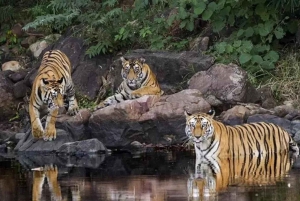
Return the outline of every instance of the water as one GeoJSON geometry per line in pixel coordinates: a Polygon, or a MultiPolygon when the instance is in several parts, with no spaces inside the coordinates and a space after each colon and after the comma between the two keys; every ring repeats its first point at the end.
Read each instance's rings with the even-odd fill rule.
{"type": "Polygon", "coordinates": [[[94,155],[78,157],[47,155],[20,155],[13,159],[4,158],[0,156],[0,201],[59,200],[79,200],[83,201],[110,200],[155,200],[159,201],[166,200],[192,200],[245,201],[292,201],[300,200],[300,157],[292,163],[289,156],[283,155],[258,158],[228,159],[206,159],[196,160],[194,153],[179,151],[168,151],[164,150],[150,153],[133,155],[126,153],[121,153],[109,155],[94,155]]]}

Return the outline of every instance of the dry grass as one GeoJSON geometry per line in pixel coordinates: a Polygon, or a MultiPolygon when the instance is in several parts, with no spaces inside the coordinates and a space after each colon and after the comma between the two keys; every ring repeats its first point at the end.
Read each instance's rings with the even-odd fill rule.
{"type": "Polygon", "coordinates": [[[292,52],[287,53],[278,63],[275,74],[273,75],[271,79],[267,81],[265,85],[266,85],[270,87],[276,99],[280,101],[284,101],[291,100],[300,103],[299,97],[300,95],[300,54],[296,52],[292,51],[292,52]]]}

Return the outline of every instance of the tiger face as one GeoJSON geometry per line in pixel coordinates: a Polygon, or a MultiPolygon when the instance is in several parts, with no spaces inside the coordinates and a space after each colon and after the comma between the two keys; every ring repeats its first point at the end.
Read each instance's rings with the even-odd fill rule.
{"type": "Polygon", "coordinates": [[[188,138],[192,139],[195,144],[196,142],[196,144],[209,142],[212,137],[214,132],[214,128],[211,121],[212,117],[211,115],[203,113],[194,114],[190,114],[185,111],[186,120],[186,124],[185,131],[188,138]]]}
{"type": "Polygon", "coordinates": [[[126,82],[126,83],[130,88],[131,90],[135,90],[141,87],[143,81],[147,75],[145,74],[147,73],[143,73],[143,67],[145,60],[144,58],[134,59],[126,59],[123,57],[121,57],[122,65],[123,66],[122,71],[122,77],[126,82]]]}
{"type": "Polygon", "coordinates": [[[53,109],[57,107],[63,107],[64,105],[64,96],[65,92],[64,88],[63,78],[62,78],[58,80],[52,80],[44,78],[42,78],[41,81],[41,86],[43,103],[47,105],[49,110],[53,109]]]}

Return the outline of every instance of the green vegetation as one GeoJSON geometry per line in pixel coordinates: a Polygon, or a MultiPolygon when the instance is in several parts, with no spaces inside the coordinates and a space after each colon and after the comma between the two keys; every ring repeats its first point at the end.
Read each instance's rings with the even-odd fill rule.
{"type": "MultiPolygon", "coordinates": [[[[88,48],[86,54],[91,57],[101,54],[115,53],[132,49],[143,48],[178,51],[186,50],[190,42],[198,36],[209,36],[212,43],[208,53],[215,56],[218,62],[226,63],[233,62],[238,64],[251,73],[252,80],[259,83],[262,78],[270,77],[275,72],[279,71],[274,69],[278,62],[281,69],[280,56],[285,53],[280,50],[286,46],[295,44],[295,35],[299,27],[300,9],[300,1],[296,0],[179,0],[124,0],[120,1],[114,0],[31,0],[27,1],[23,0],[6,1],[0,0],[0,24],[10,24],[18,19],[23,19],[25,32],[31,28],[38,29],[51,33],[64,33],[67,29],[72,28],[76,36],[84,38],[88,48]]],[[[17,39],[6,30],[0,34],[0,43],[18,43],[17,39]]]]}

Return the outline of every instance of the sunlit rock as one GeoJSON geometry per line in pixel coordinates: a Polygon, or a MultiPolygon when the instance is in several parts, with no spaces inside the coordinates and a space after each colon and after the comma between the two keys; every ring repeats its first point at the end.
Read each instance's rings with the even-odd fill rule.
{"type": "Polygon", "coordinates": [[[22,67],[18,61],[9,61],[2,64],[2,71],[8,71],[6,70],[16,71],[20,71],[18,70],[22,69],[22,67]]]}

